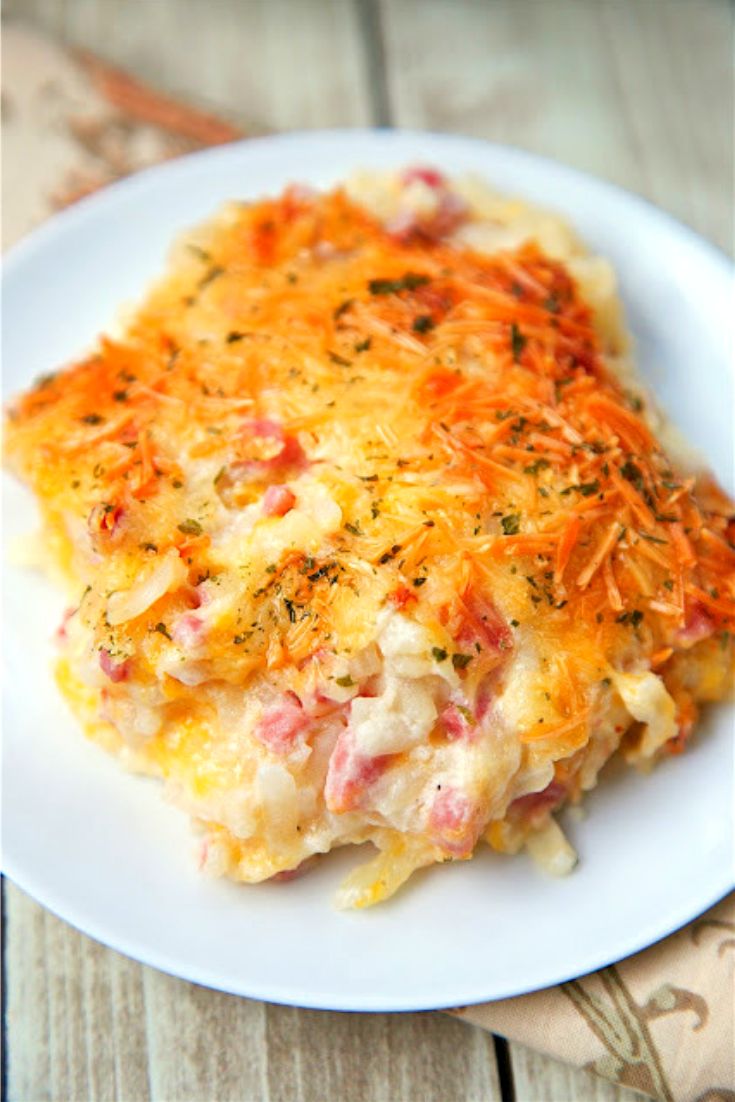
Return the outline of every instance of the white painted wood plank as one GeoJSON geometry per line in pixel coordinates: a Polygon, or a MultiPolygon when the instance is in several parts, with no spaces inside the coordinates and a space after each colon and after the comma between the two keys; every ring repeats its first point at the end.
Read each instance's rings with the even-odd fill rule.
{"type": "Polygon", "coordinates": [[[165,91],[201,102],[259,130],[368,125],[372,121],[367,69],[356,0],[127,0],[121,4],[116,0],[7,0],[3,8],[5,18],[21,18],[68,44],[89,49],[165,91]]]}
{"type": "Polygon", "coordinates": [[[729,252],[733,250],[733,130],[735,99],[735,73],[731,62],[735,30],[735,7],[726,0],[701,0],[697,2],[646,0],[635,7],[606,0],[601,18],[617,75],[618,96],[630,143],[644,179],[644,194],[729,252]]]}
{"type": "Polygon", "coordinates": [[[497,1102],[500,1098],[492,1037],[484,1031],[436,1014],[339,1014],[268,1005],[202,988],[140,965],[92,941],[46,911],[7,882],[9,1097],[14,1102],[105,1102],[109,1099],[130,1102],[243,1102],[323,1102],[326,1098],[347,1102],[497,1102]]]}
{"type": "Polygon", "coordinates": [[[141,971],[144,991],[146,1033],[149,1046],[148,1071],[151,1099],[181,1102],[200,1102],[205,1099],[221,1102],[240,1102],[244,1099],[270,1099],[268,1084],[269,1053],[266,1032],[266,1008],[262,1003],[216,992],[140,966],[131,965],[141,971]]]}
{"type": "Polygon", "coordinates": [[[558,1062],[522,1045],[512,1044],[511,1049],[511,1060],[516,1102],[642,1102],[644,1096],[637,1092],[619,1087],[590,1071],[580,1070],[558,1062]]]}
{"type": "Polygon", "coordinates": [[[368,1102],[487,1102],[500,1099],[492,1038],[484,1031],[472,1027],[466,1034],[461,1023],[433,1014],[342,1014],[272,1006],[267,1007],[270,1102],[319,1102],[352,1099],[368,1102]],[[460,1029],[445,1029],[446,1020],[460,1029]]]}
{"type": "Polygon", "coordinates": [[[141,967],[83,936],[29,899],[6,881],[7,929],[6,978],[9,1098],[21,1102],[93,1099],[97,1102],[115,1098],[146,1102],[149,1098],[147,1067],[148,1061],[141,967]]]}
{"type": "Polygon", "coordinates": [[[726,249],[732,248],[733,80],[732,61],[733,7],[724,0],[636,0],[635,4],[613,0],[500,0],[454,4],[439,0],[382,0],[381,6],[394,124],[463,132],[523,147],[564,161],[645,195],[726,249]]]}

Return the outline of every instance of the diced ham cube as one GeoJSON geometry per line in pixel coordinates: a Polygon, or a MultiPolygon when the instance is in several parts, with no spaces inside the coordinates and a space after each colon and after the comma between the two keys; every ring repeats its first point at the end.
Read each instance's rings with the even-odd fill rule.
{"type": "Polygon", "coordinates": [[[495,678],[491,675],[481,680],[477,690],[474,705],[474,716],[477,722],[481,724],[489,715],[494,706],[497,693],[497,687],[495,678]]]}
{"type": "Polygon", "coordinates": [[[684,626],[676,633],[676,643],[683,648],[688,648],[712,636],[716,630],[716,626],[713,620],[702,605],[698,602],[688,605],[684,626]]]}
{"type": "Polygon", "coordinates": [[[131,664],[129,659],[115,659],[109,650],[102,648],[99,654],[99,663],[102,670],[113,683],[118,683],[126,680],[129,674],[131,664]]]}
{"type": "Polygon", "coordinates": [[[307,458],[297,438],[292,435],[286,435],[283,440],[283,447],[279,455],[269,461],[270,465],[273,469],[280,470],[294,467],[300,469],[305,466],[307,462],[307,458]]]}
{"type": "Polygon", "coordinates": [[[296,502],[296,498],[294,494],[287,486],[277,485],[273,485],[268,487],[263,498],[262,507],[263,514],[268,517],[282,517],[292,509],[296,502]]]}
{"type": "Polygon", "coordinates": [[[512,810],[520,812],[524,818],[538,819],[558,806],[564,800],[566,793],[565,787],[553,779],[546,788],[539,792],[527,794],[514,800],[510,806],[512,810]]]}
{"type": "Polygon", "coordinates": [[[423,183],[432,188],[437,189],[446,187],[446,180],[442,173],[436,169],[426,166],[417,166],[410,167],[403,173],[401,178],[402,182],[406,186],[418,181],[423,183]]]}
{"type": "Polygon", "coordinates": [[[477,803],[471,800],[465,793],[453,787],[442,788],[434,800],[429,815],[428,826],[436,844],[454,857],[470,857],[476,843],[480,828],[479,809],[477,803]]]}
{"type": "Polygon", "coordinates": [[[294,693],[289,695],[283,701],[266,709],[258,721],[253,732],[255,738],[268,749],[277,755],[286,755],[295,746],[300,736],[310,727],[310,720],[294,693]]]}
{"type": "Polygon", "coordinates": [[[203,644],[206,633],[206,626],[201,617],[193,613],[185,613],[178,620],[172,628],[172,640],[185,651],[195,650],[203,644]]]}
{"type": "Polygon", "coordinates": [[[283,427],[281,423],[267,418],[247,419],[242,426],[243,432],[252,436],[266,438],[283,439],[283,427]]]}
{"type": "Polygon", "coordinates": [[[449,703],[441,714],[440,719],[443,724],[447,738],[451,741],[463,740],[470,741],[477,735],[477,724],[471,722],[465,709],[461,709],[454,703],[449,703]]]}
{"type": "Polygon", "coordinates": [[[383,755],[371,757],[361,753],[357,749],[354,735],[348,726],[339,736],[329,761],[325,788],[325,797],[328,809],[333,812],[345,812],[360,806],[361,799],[366,791],[385,771],[390,761],[391,755],[383,755]]]}
{"type": "Polygon", "coordinates": [[[198,584],[200,585],[190,587],[186,594],[193,608],[198,608],[210,602],[211,598],[209,590],[205,587],[203,583],[198,584]]]}
{"type": "Polygon", "coordinates": [[[282,424],[269,419],[252,419],[244,422],[242,426],[243,435],[271,441],[267,458],[250,460],[232,467],[229,473],[234,474],[239,471],[245,474],[252,473],[261,477],[281,473],[290,468],[302,469],[307,464],[307,458],[297,438],[284,432],[282,424]]]}
{"type": "Polygon", "coordinates": [[[461,623],[456,637],[458,644],[468,652],[473,653],[477,651],[477,644],[481,648],[480,652],[497,659],[513,647],[513,636],[509,626],[500,614],[490,599],[478,592],[470,590],[464,596],[464,609],[461,623]]]}

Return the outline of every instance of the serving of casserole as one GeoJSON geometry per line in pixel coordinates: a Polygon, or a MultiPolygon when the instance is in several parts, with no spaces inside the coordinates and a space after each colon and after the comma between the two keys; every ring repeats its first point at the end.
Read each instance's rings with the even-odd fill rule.
{"type": "Polygon", "coordinates": [[[685,749],[703,703],[725,697],[731,682],[735,593],[733,505],[710,476],[688,460],[637,379],[612,269],[584,247],[558,218],[467,179],[449,180],[431,168],[360,175],[330,193],[292,186],[276,198],[229,206],[177,243],[168,272],[131,313],[82,360],[39,381],[8,410],[5,453],[11,466],[32,488],[42,509],[44,554],[70,590],[70,605],[59,631],[58,684],[90,736],[132,768],[162,777],[168,797],[192,817],[200,835],[199,860],[205,871],[249,882],[296,875],[334,847],[371,842],[379,853],[351,873],[338,894],[341,905],[363,907],[388,897],[420,866],[470,857],[482,841],[507,854],[525,848],[551,872],[567,872],[576,858],[553,815],[568,802],[577,803],[615,753],[640,767],[685,749]]]}

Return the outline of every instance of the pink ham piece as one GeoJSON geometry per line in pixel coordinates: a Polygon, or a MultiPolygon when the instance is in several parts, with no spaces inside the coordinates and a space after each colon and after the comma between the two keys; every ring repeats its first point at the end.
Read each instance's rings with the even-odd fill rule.
{"type": "Polygon", "coordinates": [[[489,599],[475,591],[469,591],[465,594],[464,601],[466,615],[456,636],[457,642],[467,653],[477,653],[477,644],[486,657],[498,658],[513,648],[513,636],[509,626],[489,599]]]}
{"type": "Polygon", "coordinates": [[[414,182],[421,182],[434,189],[441,189],[446,187],[446,179],[441,172],[436,169],[426,166],[413,166],[404,171],[401,178],[402,183],[407,186],[414,182]]]}
{"type": "Polygon", "coordinates": [[[684,648],[688,648],[712,636],[716,629],[716,625],[703,606],[699,603],[695,603],[688,606],[684,626],[676,633],[676,644],[684,648]]]}
{"type": "Polygon", "coordinates": [[[433,190],[437,196],[437,205],[432,214],[412,211],[400,211],[386,227],[390,235],[399,242],[406,243],[417,237],[425,241],[436,241],[453,233],[466,219],[468,215],[467,205],[463,199],[448,188],[445,178],[435,169],[418,166],[406,171],[402,177],[402,184],[407,187],[416,182],[422,183],[433,190]]]}
{"type": "Polygon", "coordinates": [[[445,851],[455,857],[469,857],[473,850],[480,830],[479,808],[466,794],[453,787],[448,787],[441,790],[434,800],[429,815],[428,825],[434,841],[445,851]]]}
{"type": "Polygon", "coordinates": [[[527,794],[513,801],[509,810],[519,811],[525,818],[538,819],[558,806],[563,800],[566,794],[565,787],[556,781],[552,781],[546,788],[539,792],[527,794]]]}
{"type": "MultiPolygon", "coordinates": [[[[317,718],[342,712],[346,712],[349,708],[350,701],[335,700],[319,689],[305,699],[304,705],[311,717],[317,718]]],[[[318,659],[323,657],[325,653],[324,648],[319,648],[312,657],[318,659]]],[[[370,695],[364,691],[361,695],[370,695]]]]}
{"type": "Polygon", "coordinates": [[[254,419],[246,419],[242,424],[242,431],[245,435],[267,439],[283,440],[283,427],[279,422],[266,418],[256,418],[254,419]]]}
{"type": "Polygon", "coordinates": [[[202,645],[206,634],[205,624],[201,617],[193,613],[185,613],[178,620],[172,628],[172,640],[185,651],[195,650],[202,645]]]}
{"type": "Polygon", "coordinates": [[[292,509],[296,502],[296,498],[293,492],[287,486],[277,485],[272,485],[267,489],[263,498],[262,509],[264,516],[269,517],[282,517],[292,509]]]}
{"type": "Polygon", "coordinates": [[[366,791],[385,771],[390,761],[391,755],[383,755],[371,757],[361,753],[357,748],[353,732],[348,727],[339,736],[329,761],[325,789],[325,796],[327,807],[330,811],[338,813],[351,810],[359,806],[362,797],[366,791]]]}
{"type": "Polygon", "coordinates": [[[483,723],[490,714],[494,706],[495,698],[495,681],[492,675],[482,680],[478,687],[475,699],[474,710],[474,716],[478,724],[483,723]]]}
{"type": "Polygon", "coordinates": [[[286,755],[294,746],[299,738],[310,725],[310,719],[294,694],[288,694],[283,701],[266,709],[258,721],[253,732],[255,738],[270,751],[280,756],[286,755]]]}
{"type": "Polygon", "coordinates": [[[127,679],[130,669],[130,659],[117,660],[113,658],[110,651],[103,648],[99,654],[99,663],[102,670],[113,683],[118,683],[127,679]]]}
{"type": "Polygon", "coordinates": [[[268,419],[254,419],[243,422],[242,434],[273,441],[274,447],[273,454],[267,459],[247,461],[243,464],[236,464],[237,468],[242,468],[264,475],[268,473],[278,473],[290,468],[302,469],[307,464],[307,458],[297,438],[292,435],[285,434],[281,423],[268,419]]]}
{"type": "Polygon", "coordinates": [[[461,709],[455,703],[449,703],[441,714],[440,719],[443,724],[447,738],[451,741],[457,741],[461,740],[470,741],[477,735],[477,725],[470,722],[461,709]]]}

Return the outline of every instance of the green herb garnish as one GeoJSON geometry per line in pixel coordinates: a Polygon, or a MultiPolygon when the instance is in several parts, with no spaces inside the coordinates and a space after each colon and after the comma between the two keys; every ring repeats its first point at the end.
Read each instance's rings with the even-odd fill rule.
{"type": "Polygon", "coordinates": [[[194,519],[188,518],[179,524],[178,528],[183,534],[197,536],[201,535],[203,530],[201,524],[194,519]]]}
{"type": "Polygon", "coordinates": [[[417,273],[408,272],[398,279],[380,278],[370,280],[368,284],[369,291],[373,295],[397,294],[405,290],[413,290],[430,282],[429,276],[417,273]]]}
{"type": "Polygon", "coordinates": [[[638,490],[642,490],[643,486],[643,479],[641,471],[631,460],[627,460],[620,469],[621,476],[634,485],[638,490]]]}
{"type": "Polygon", "coordinates": [[[540,458],[524,468],[524,473],[534,475],[540,471],[549,467],[550,463],[547,459],[540,458]]]}
{"type": "Polygon", "coordinates": [[[527,338],[522,334],[516,324],[512,322],[511,329],[511,346],[514,362],[518,363],[527,342],[527,338]]]}

